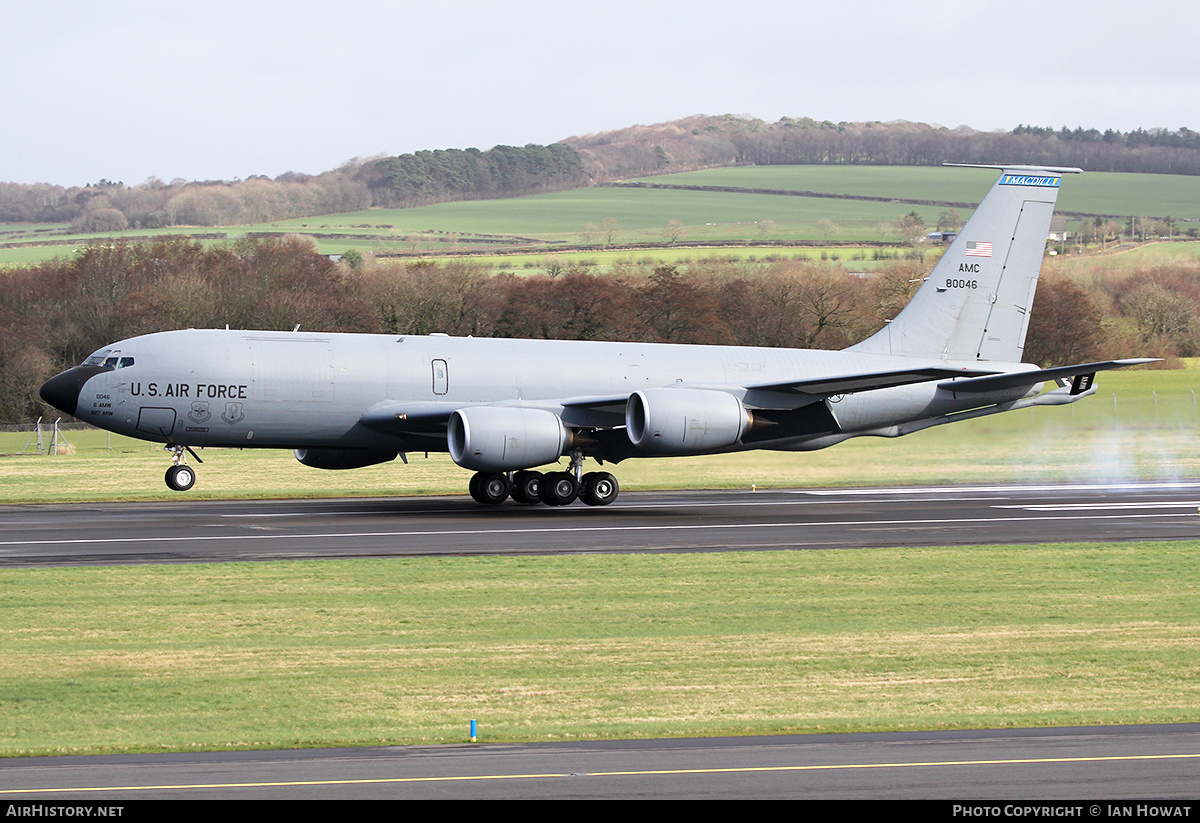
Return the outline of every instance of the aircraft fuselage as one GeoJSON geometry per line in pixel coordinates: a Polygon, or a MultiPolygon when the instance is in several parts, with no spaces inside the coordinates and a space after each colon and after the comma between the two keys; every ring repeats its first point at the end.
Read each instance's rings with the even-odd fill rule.
{"type": "MultiPolygon", "coordinates": [[[[97,355],[132,362],[116,369],[84,365],[65,373],[96,370],[81,383],[73,414],[85,422],[132,437],[191,446],[282,448],[351,448],[405,450],[445,450],[444,431],[391,433],[362,419],[375,408],[421,411],[506,403],[545,407],[586,428],[589,409],[563,410],[563,398],[626,397],[641,389],[676,386],[723,388],[813,380],[829,376],[915,367],[912,358],[812,350],[599,342],[215,330],[182,330],[141,336],[113,344],[97,355]]],[[[1031,392],[1027,388],[963,397],[927,382],[827,398],[745,388],[731,392],[748,407],[797,408],[824,402],[844,435],[1016,399],[1031,392]]],[[[707,451],[733,451],[749,448],[802,449],[818,432],[743,445],[733,444],[707,451]]],[[[932,360],[929,365],[944,368],[955,365],[932,360]]]]}

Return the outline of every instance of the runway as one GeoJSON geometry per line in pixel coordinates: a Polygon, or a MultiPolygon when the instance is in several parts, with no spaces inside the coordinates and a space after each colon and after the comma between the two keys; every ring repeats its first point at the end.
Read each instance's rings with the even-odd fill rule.
{"type": "MultiPolygon", "coordinates": [[[[1083,541],[1190,540],[1200,536],[1200,482],[1159,483],[624,493],[612,507],[481,507],[465,497],[0,506],[0,566],[215,562],[319,558],[869,548],[873,547],[1083,541]]],[[[1200,724],[1163,726],[527,744],[12,759],[0,762],[0,799],[46,804],[72,800],[101,804],[145,798],[892,798],[1055,799],[1195,797],[1200,765],[1200,724]]],[[[1090,817],[1113,816],[1103,803],[1090,817]]]]}
{"type": "Polygon", "coordinates": [[[0,566],[17,566],[236,561],[309,558],[811,549],[1083,541],[1181,540],[1200,537],[1200,481],[1172,483],[871,488],[865,489],[625,493],[611,507],[479,506],[466,497],[46,505],[0,507],[0,566]]]}
{"type": "Polygon", "coordinates": [[[756,799],[959,799],[1006,801],[1024,807],[1053,799],[1083,807],[1073,817],[1115,817],[1106,799],[1152,798],[1160,809],[1190,809],[1200,769],[1200,724],[1176,725],[793,736],[498,745],[263,751],[18,759],[0,763],[0,799],[7,805],[24,802],[58,806],[74,800],[110,807],[125,799],[656,799],[693,798],[756,799]]]}

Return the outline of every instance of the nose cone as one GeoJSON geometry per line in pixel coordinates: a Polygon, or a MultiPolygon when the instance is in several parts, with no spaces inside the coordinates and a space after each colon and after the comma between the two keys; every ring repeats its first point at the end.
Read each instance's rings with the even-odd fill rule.
{"type": "Polygon", "coordinates": [[[78,366],[52,377],[41,386],[39,393],[43,400],[56,408],[74,416],[77,409],[80,392],[86,381],[96,374],[106,370],[102,367],[88,366],[78,366]]]}

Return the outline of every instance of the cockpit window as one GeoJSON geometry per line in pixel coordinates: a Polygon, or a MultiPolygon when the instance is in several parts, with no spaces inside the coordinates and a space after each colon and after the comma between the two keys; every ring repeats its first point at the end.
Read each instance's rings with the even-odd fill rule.
{"type": "Polygon", "coordinates": [[[119,351],[106,350],[89,356],[82,365],[89,366],[99,366],[110,369],[116,369],[128,367],[134,365],[135,361],[133,357],[125,356],[119,356],[119,351]]]}

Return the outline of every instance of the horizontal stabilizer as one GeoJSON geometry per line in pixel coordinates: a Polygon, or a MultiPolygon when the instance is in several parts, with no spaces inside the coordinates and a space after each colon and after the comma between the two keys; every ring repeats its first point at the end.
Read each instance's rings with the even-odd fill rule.
{"type": "Polygon", "coordinates": [[[1005,390],[1022,386],[1031,386],[1040,382],[1093,374],[1102,371],[1154,362],[1158,358],[1131,358],[1091,363],[978,377],[972,377],[940,383],[939,388],[958,393],[981,393],[1005,390]]]}
{"type": "Polygon", "coordinates": [[[955,377],[969,377],[995,374],[994,370],[940,367],[920,368],[844,375],[770,384],[747,385],[746,388],[770,391],[789,391],[819,397],[867,391],[955,377]]]}

